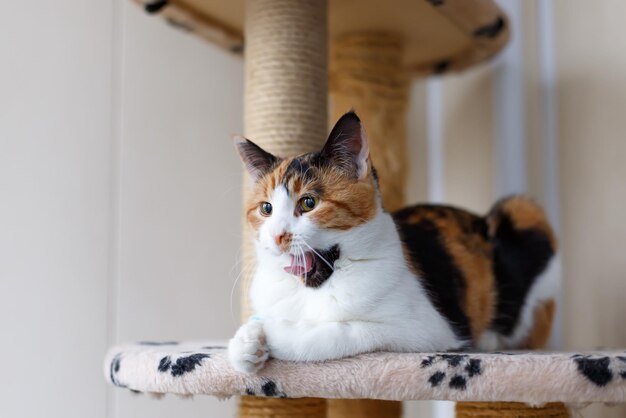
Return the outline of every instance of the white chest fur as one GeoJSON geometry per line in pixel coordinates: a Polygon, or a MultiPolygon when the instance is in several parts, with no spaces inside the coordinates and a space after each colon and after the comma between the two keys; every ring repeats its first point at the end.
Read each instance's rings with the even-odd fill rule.
{"type": "MultiPolygon", "coordinates": [[[[286,259],[268,252],[260,245],[257,246],[257,266],[250,294],[252,306],[264,323],[268,324],[265,328],[270,346],[276,345],[272,351],[281,352],[278,342],[286,340],[286,336],[271,335],[272,331],[285,332],[284,326],[271,326],[275,323],[293,324],[290,330],[293,338],[304,338],[298,331],[312,330],[317,325],[327,325],[333,323],[344,325],[359,324],[358,329],[364,330],[356,336],[360,345],[343,341],[327,341],[334,335],[323,335],[326,339],[325,344],[338,347],[338,354],[329,358],[340,357],[348,344],[350,353],[384,349],[398,351],[417,351],[458,348],[462,345],[447,322],[436,310],[424,292],[418,279],[408,267],[403,255],[402,245],[390,215],[381,211],[372,221],[351,230],[335,234],[335,239],[341,250],[341,255],[335,264],[335,270],[328,280],[317,288],[306,287],[299,279],[283,271],[286,259]]],[[[298,353],[283,353],[286,358],[302,358],[298,353]]]]}

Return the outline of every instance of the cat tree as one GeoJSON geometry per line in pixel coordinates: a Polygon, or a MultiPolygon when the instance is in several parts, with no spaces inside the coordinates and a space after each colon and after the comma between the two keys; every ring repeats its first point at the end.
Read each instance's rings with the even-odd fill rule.
{"type": "MultiPolygon", "coordinates": [[[[356,108],[367,126],[375,166],[379,173],[385,206],[391,210],[403,206],[407,164],[406,155],[405,115],[411,77],[462,70],[497,53],[510,37],[506,17],[491,0],[276,0],[136,0],[148,13],[160,15],[174,26],[193,33],[236,54],[243,54],[245,37],[245,135],[273,154],[288,156],[319,149],[327,136],[327,92],[330,96],[332,121],[349,108],[356,108]]],[[[227,363],[223,347],[202,345],[148,345],[112,348],[105,363],[106,373],[111,383],[139,392],[241,396],[240,417],[400,417],[402,399],[444,399],[473,402],[457,404],[457,416],[568,416],[562,403],[532,409],[516,401],[537,405],[549,402],[624,402],[624,357],[614,353],[592,356],[533,354],[514,355],[496,354],[471,355],[375,353],[321,364],[299,364],[271,361],[259,375],[247,376],[235,373],[227,363]],[[596,378],[595,366],[605,378],[596,378]]],[[[250,277],[245,277],[242,284],[243,319],[250,315],[246,292],[250,277]]],[[[244,258],[251,261],[250,239],[244,239],[244,258]]]]}

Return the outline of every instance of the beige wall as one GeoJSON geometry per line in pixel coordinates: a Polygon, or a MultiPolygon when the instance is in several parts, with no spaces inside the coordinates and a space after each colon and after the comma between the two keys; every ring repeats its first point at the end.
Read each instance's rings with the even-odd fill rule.
{"type": "MultiPolygon", "coordinates": [[[[626,258],[623,253],[626,246],[626,66],[626,34],[624,30],[625,2],[617,0],[589,2],[581,0],[563,0],[555,2],[558,81],[558,116],[560,135],[562,231],[565,277],[564,291],[566,314],[565,338],[568,347],[594,347],[601,346],[626,347],[626,258]]],[[[595,411],[597,418],[626,417],[626,407],[595,411]]]]}
{"type": "MultiPolygon", "coordinates": [[[[51,2],[12,2],[4,4],[0,28],[0,256],[0,350],[5,378],[0,379],[0,417],[98,418],[103,417],[234,417],[236,403],[203,396],[190,401],[170,395],[159,401],[105,385],[101,362],[108,346],[121,341],[189,339],[225,339],[233,333],[237,322],[231,317],[229,295],[237,273],[236,261],[240,240],[240,164],[232,148],[231,135],[242,130],[243,62],[149,16],[128,0],[101,2],[62,0],[51,2]]],[[[238,317],[238,299],[235,295],[234,318],[238,317]]]]}

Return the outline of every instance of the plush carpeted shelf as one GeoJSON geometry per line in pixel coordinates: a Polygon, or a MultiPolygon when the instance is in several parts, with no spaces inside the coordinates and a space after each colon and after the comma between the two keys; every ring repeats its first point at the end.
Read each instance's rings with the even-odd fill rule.
{"type": "Polygon", "coordinates": [[[361,398],[397,400],[516,401],[536,404],[555,401],[574,403],[597,402],[626,402],[626,351],[614,351],[583,353],[514,352],[510,353],[372,353],[346,359],[316,363],[296,363],[271,360],[259,374],[249,375],[238,373],[229,366],[224,344],[196,343],[145,343],[115,347],[109,351],[105,361],[105,376],[114,385],[134,391],[160,394],[171,393],[182,395],[206,394],[221,397],[237,395],[250,395],[280,397],[361,398]]]}

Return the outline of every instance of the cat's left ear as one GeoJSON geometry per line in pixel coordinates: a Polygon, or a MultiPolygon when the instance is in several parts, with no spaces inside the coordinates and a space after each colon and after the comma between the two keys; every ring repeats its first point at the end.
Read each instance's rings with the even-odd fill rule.
{"type": "Polygon", "coordinates": [[[369,150],[367,136],[360,120],[354,111],[350,111],[342,116],[337,122],[331,132],[320,154],[321,157],[332,164],[341,168],[351,174],[357,179],[361,179],[366,176],[368,169],[369,150]]]}

